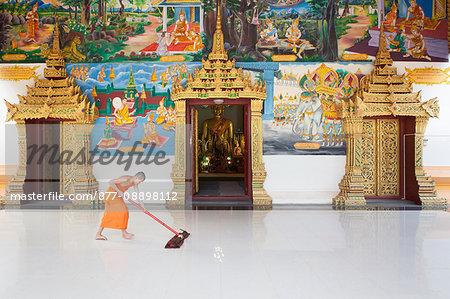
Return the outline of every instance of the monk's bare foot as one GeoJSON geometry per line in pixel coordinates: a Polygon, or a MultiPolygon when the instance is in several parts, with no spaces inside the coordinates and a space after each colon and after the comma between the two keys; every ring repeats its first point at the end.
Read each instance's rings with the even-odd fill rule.
{"type": "Polygon", "coordinates": [[[125,232],[122,233],[123,238],[128,239],[130,239],[134,237],[134,234],[130,233],[129,233],[125,231],[125,232]]]}
{"type": "Polygon", "coordinates": [[[95,240],[107,240],[107,238],[105,236],[101,235],[96,235],[95,240]]]}

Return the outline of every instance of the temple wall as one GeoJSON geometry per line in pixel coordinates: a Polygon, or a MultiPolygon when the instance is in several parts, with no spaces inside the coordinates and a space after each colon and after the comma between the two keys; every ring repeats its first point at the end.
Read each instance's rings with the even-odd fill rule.
{"type": "MultiPolygon", "coordinates": [[[[311,204],[331,204],[332,197],[338,193],[338,184],[344,173],[345,155],[265,155],[264,159],[267,175],[265,186],[266,190],[273,199],[274,204],[290,203],[311,204]]],[[[450,168],[450,157],[447,152],[450,147],[450,102],[448,85],[444,84],[427,86],[414,84],[414,91],[422,90],[422,98],[423,102],[438,96],[441,111],[439,119],[430,119],[425,137],[424,166],[438,166],[450,168]]],[[[149,179],[139,188],[144,192],[169,192],[173,185],[170,177],[173,161],[173,153],[168,153],[168,162],[163,165],[157,165],[143,166],[133,165],[125,172],[132,174],[138,171],[145,171],[149,179]]],[[[2,100],[0,107],[0,165],[16,165],[18,156],[16,137],[13,123],[5,124],[6,108],[2,100]]],[[[33,85],[33,80],[14,81],[6,80],[0,80],[1,98],[14,103],[18,102],[17,94],[25,95],[27,91],[26,85],[33,85]]],[[[119,171],[118,165],[113,163],[106,165],[94,165],[94,174],[99,182],[100,191],[104,191],[108,186],[107,182],[110,178],[122,175],[125,171],[119,171]]],[[[395,64],[400,74],[404,73],[406,68],[420,68],[433,66],[445,70],[450,64],[446,63],[406,63],[396,62],[395,64]]],[[[37,74],[41,75],[44,68],[43,64],[29,65],[25,66],[38,66],[37,74]]],[[[8,67],[12,64],[1,64],[0,67],[8,67]]]]}

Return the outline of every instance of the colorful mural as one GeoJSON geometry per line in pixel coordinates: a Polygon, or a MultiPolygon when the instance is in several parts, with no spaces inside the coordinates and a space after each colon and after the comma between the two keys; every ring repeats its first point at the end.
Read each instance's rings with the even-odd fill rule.
{"type": "Polygon", "coordinates": [[[129,63],[111,64],[69,64],[67,68],[69,75],[73,77],[83,92],[99,109],[100,118],[96,122],[91,136],[92,146],[99,148],[96,154],[100,154],[104,151],[129,153],[133,151],[135,153],[154,154],[159,150],[163,150],[166,155],[173,155],[174,151],[175,112],[174,105],[170,97],[171,88],[174,82],[182,82],[186,79],[189,72],[193,72],[195,67],[201,67],[200,63],[159,64],[129,63]]]}
{"type": "Polygon", "coordinates": [[[446,0],[388,0],[384,1],[366,0],[252,0],[248,1],[228,0],[135,0],[131,1],[119,0],[110,1],[98,0],[75,1],[71,0],[12,0],[1,2],[0,25],[0,57],[2,62],[43,62],[49,54],[53,29],[57,24],[60,28],[60,43],[66,61],[76,63],[104,63],[130,61],[153,62],[179,62],[200,61],[211,51],[213,34],[216,27],[216,6],[218,1],[222,9],[221,19],[226,49],[231,58],[241,62],[288,61],[313,61],[370,60],[375,54],[378,47],[379,20],[383,19],[389,44],[394,60],[419,61],[448,61],[446,46],[447,38],[446,0]]]}
{"type": "Polygon", "coordinates": [[[274,82],[274,98],[273,119],[263,119],[264,154],[270,155],[291,154],[311,154],[345,155],[345,146],[343,136],[343,131],[340,119],[337,115],[337,107],[343,101],[347,101],[357,90],[363,74],[361,70],[368,72],[367,64],[325,64],[317,65],[311,64],[307,65],[281,64],[279,73],[274,82]]]}

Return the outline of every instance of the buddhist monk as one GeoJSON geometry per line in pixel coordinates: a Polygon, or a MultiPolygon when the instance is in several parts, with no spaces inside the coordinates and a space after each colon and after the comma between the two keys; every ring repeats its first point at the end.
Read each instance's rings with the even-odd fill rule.
{"type": "MultiPolygon", "coordinates": [[[[135,235],[126,231],[127,227],[129,215],[128,209],[124,201],[124,194],[130,187],[134,187],[135,192],[139,193],[138,185],[145,180],[145,175],[143,172],[139,172],[132,176],[125,175],[115,179],[114,179],[109,182],[110,186],[107,190],[104,197],[105,205],[105,211],[98,231],[95,237],[96,240],[108,240],[102,233],[105,228],[118,229],[122,230],[122,236],[126,239],[130,239],[135,235]]],[[[140,204],[143,208],[143,203],[141,200],[140,204]]]]}
{"type": "Polygon", "coordinates": [[[117,97],[113,99],[113,106],[115,109],[114,113],[115,117],[114,125],[121,126],[134,123],[135,121],[130,115],[130,114],[135,112],[133,111],[135,110],[129,111],[127,104],[126,99],[121,99],[117,97]]]}

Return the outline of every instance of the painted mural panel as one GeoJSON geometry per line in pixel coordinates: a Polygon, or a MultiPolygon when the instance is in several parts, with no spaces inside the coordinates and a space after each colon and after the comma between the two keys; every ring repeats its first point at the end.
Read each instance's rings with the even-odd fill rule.
{"type": "Polygon", "coordinates": [[[274,83],[273,119],[263,119],[264,155],[345,155],[345,146],[341,121],[336,112],[337,106],[343,101],[347,101],[356,92],[363,74],[370,72],[371,66],[364,63],[352,64],[348,63],[344,64],[335,63],[325,64],[281,64],[280,69],[274,83]]]}
{"type": "MultiPolygon", "coordinates": [[[[378,44],[380,11],[385,11],[384,23],[390,49],[394,60],[419,61],[447,61],[447,35],[446,2],[442,0],[389,0],[385,1],[365,0],[219,0],[221,11],[221,23],[225,40],[225,46],[230,57],[242,62],[283,61],[312,61],[369,60],[375,55],[378,44]]],[[[209,52],[212,46],[212,37],[216,27],[216,0],[135,0],[131,1],[121,0],[106,1],[102,0],[12,0],[1,3],[0,24],[0,57],[2,62],[43,62],[49,53],[52,33],[57,18],[61,33],[60,42],[65,58],[70,62],[101,63],[130,61],[153,62],[201,61],[209,52]]]]}
{"type": "Polygon", "coordinates": [[[133,153],[143,153],[147,155],[153,155],[161,150],[167,155],[174,155],[175,117],[174,104],[170,96],[171,88],[174,82],[182,82],[186,80],[188,72],[193,72],[195,67],[201,67],[200,63],[157,64],[133,63],[126,63],[116,64],[111,63],[107,64],[68,64],[67,69],[71,77],[75,78],[81,89],[99,109],[100,118],[96,121],[91,135],[92,147],[98,149],[93,153],[99,155],[108,150],[111,154],[119,152],[128,154],[133,153]]]}

